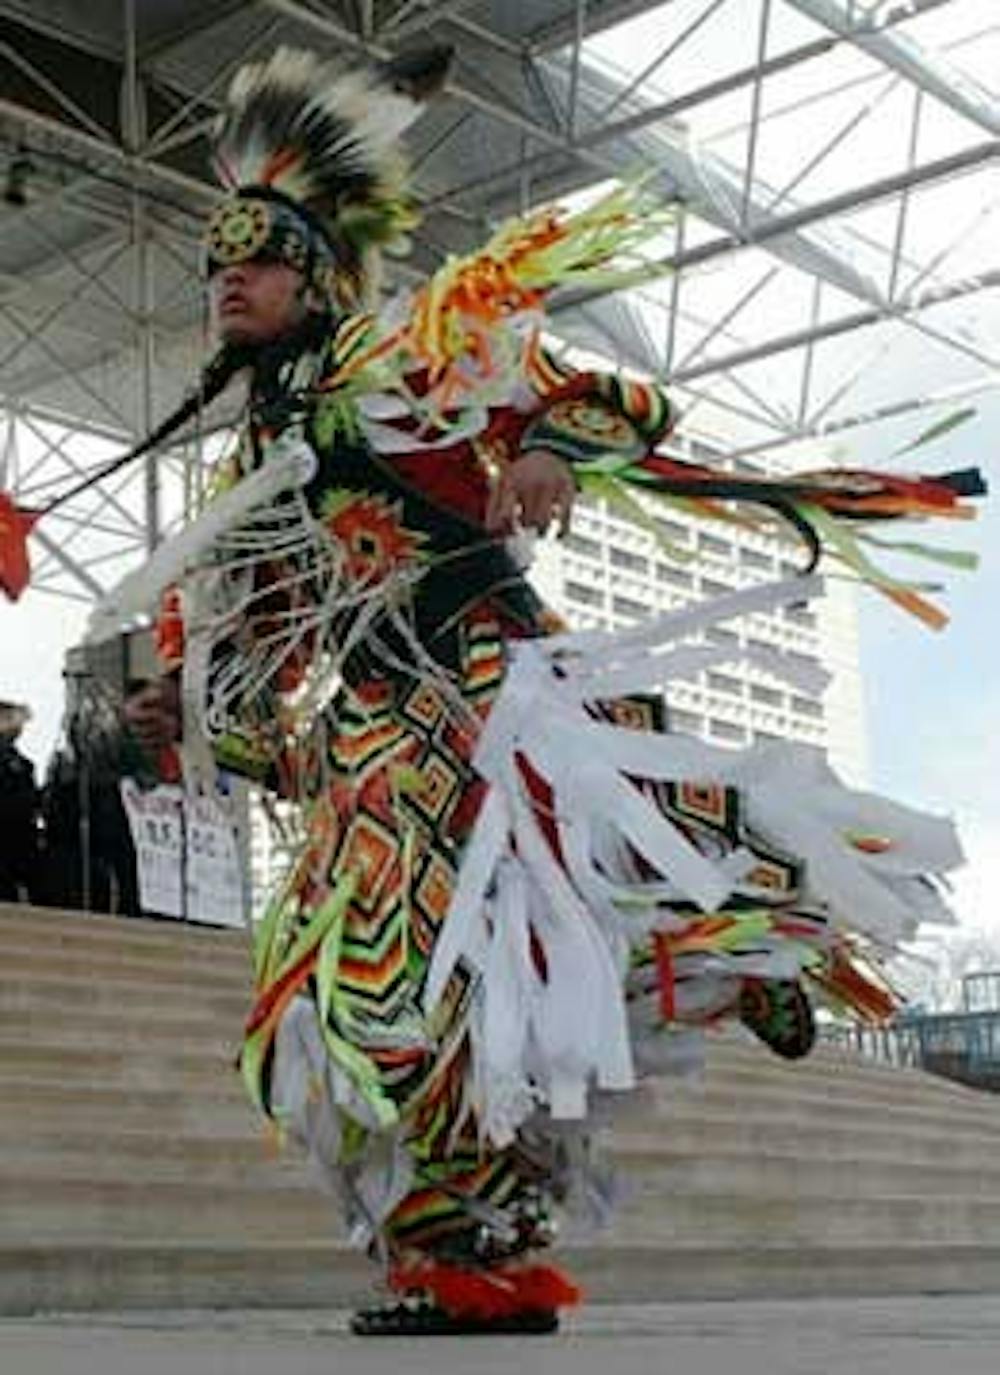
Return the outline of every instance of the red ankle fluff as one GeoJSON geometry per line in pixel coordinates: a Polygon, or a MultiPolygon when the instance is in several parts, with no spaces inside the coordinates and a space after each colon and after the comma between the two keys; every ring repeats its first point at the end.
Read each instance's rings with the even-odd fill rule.
{"type": "Polygon", "coordinates": [[[503,1266],[474,1270],[426,1259],[393,1266],[389,1274],[389,1285],[395,1292],[406,1293],[417,1291],[429,1294],[441,1309],[455,1317],[500,1318],[526,1312],[557,1309],[579,1303],[582,1296],[580,1289],[559,1269],[545,1265],[503,1266]]]}

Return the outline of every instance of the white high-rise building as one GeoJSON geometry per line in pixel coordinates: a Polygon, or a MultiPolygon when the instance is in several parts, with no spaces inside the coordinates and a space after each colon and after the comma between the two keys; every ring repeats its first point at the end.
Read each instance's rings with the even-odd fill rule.
{"type": "MultiPolygon", "coordinates": [[[[824,600],[727,622],[704,632],[706,641],[733,646],[733,660],[684,682],[671,683],[666,690],[669,727],[723,745],[738,746],[778,737],[820,747],[843,779],[857,787],[868,780],[854,589],[847,582],[828,579],[824,600]],[[743,646],[778,651],[799,662],[820,663],[832,676],[821,695],[808,695],[739,660],[743,646]]],[[[761,582],[790,576],[802,565],[802,548],[777,535],[699,519],[652,500],[645,503],[663,539],[690,557],[674,558],[653,532],[607,508],[606,502],[580,502],[575,509],[571,533],[563,541],[539,540],[530,579],[546,602],[575,628],[618,629],[697,599],[708,599],[761,582]]]]}

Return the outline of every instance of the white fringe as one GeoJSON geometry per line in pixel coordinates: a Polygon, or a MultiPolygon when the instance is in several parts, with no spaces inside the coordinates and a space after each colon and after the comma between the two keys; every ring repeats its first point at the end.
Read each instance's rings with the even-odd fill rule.
{"type": "Polygon", "coordinates": [[[195,520],[159,547],[144,564],[127,575],[97,604],[89,619],[85,640],[86,644],[104,640],[156,609],[164,591],[183,577],[186,572],[210,560],[212,549],[225,534],[243,524],[251,512],[271,504],[283,492],[300,489],[315,473],[316,455],[300,436],[289,435],[276,441],[270,448],[267,462],[215,499],[195,520]]]}
{"type": "MultiPolygon", "coordinates": [[[[460,959],[478,975],[478,1006],[471,1027],[476,1105],[485,1132],[496,1145],[507,1143],[538,1102],[556,1119],[584,1119],[589,1088],[624,1089],[634,1084],[633,1053],[623,994],[630,945],[654,928],[671,929],[686,924],[666,904],[681,897],[712,913],[746,884],[756,856],[740,850],[715,857],[702,853],[631,780],[700,780],[741,790],[746,825],[766,843],[805,862],[803,905],[816,912],[816,945],[847,927],[888,951],[913,935],[920,920],[948,920],[947,910],[923,875],[953,868],[963,861],[952,823],[843,786],[817,750],[784,742],[732,752],[689,737],[624,729],[596,720],[584,711],[587,702],[651,688],[704,665],[715,652],[668,645],[719,620],[797,601],[822,590],[821,580],[796,578],[669,614],[619,635],[567,635],[517,643],[505,681],[481,735],[473,762],[490,786],[466,851],[450,907],[432,958],[424,994],[424,1010],[431,1015],[460,959]],[[553,856],[518,768],[518,758],[526,760],[550,787],[563,864],[553,856]],[[893,843],[883,854],[864,853],[851,843],[851,831],[885,837],[893,843]],[[631,847],[665,878],[642,879],[627,854],[631,847]],[[528,951],[529,927],[544,956],[544,978],[528,951]]],[[[794,979],[810,953],[797,942],[766,936],[755,942],[753,955],[713,952],[685,958],[677,997],[691,1012],[730,999],[741,974],[794,979]]],[[[769,655],[767,671],[815,689],[825,676],[769,655]]]]}

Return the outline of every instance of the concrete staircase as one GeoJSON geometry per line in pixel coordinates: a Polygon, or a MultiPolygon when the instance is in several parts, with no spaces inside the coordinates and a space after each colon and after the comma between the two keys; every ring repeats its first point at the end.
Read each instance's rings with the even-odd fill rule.
{"type": "MultiPolygon", "coordinates": [[[[283,1307],[351,1304],[369,1291],[371,1266],[341,1242],[337,1214],[292,1152],[274,1159],[233,1069],[250,979],[243,934],[0,905],[4,973],[0,985],[0,1313],[140,1308],[283,1307]]],[[[719,1040],[701,1086],[662,1080],[646,1092],[613,1137],[612,1152],[622,1164],[628,1192],[612,1232],[564,1247],[563,1256],[594,1299],[637,1300],[731,1296],[1000,1291],[1000,1100],[922,1074],[861,1064],[836,1051],[818,1050],[804,1065],[784,1065],[756,1046],[719,1040]]]]}

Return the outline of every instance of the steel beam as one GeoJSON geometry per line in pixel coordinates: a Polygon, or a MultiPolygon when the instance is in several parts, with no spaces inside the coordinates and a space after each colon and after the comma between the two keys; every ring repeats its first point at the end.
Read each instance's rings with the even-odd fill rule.
{"type": "MultiPolygon", "coordinates": [[[[760,67],[756,63],[719,78],[681,96],[650,104],[640,111],[610,124],[603,122],[577,144],[593,150],[617,139],[627,137],[655,124],[665,122],[701,105],[754,84],[760,75],[767,78],[824,56],[837,47],[841,40],[831,36],[811,41],[770,57],[760,67]]],[[[520,176],[522,169],[519,161],[506,164],[484,176],[451,188],[446,195],[453,198],[520,176]]],[[[931,11],[953,0],[913,0],[910,9],[917,14],[931,11]]],[[[530,171],[540,170],[550,163],[553,155],[550,149],[533,156],[530,171]]],[[[902,17],[891,18],[890,23],[902,23],[902,17]]]]}
{"type": "Polygon", "coordinates": [[[86,600],[101,600],[105,594],[105,588],[92,574],[66,551],[63,544],[50,536],[40,526],[35,528],[32,536],[53,560],[57,563],[81,585],[87,594],[86,600]]]}
{"type": "MultiPolygon", "coordinates": [[[[933,57],[908,36],[889,33],[882,15],[888,18],[885,5],[862,12],[860,22],[854,22],[839,0],[786,0],[792,7],[883,64],[994,136],[1000,136],[1000,101],[942,57],[933,57]]],[[[905,12],[915,7],[900,4],[896,9],[903,20],[913,16],[905,12]]]]}
{"type": "Polygon", "coordinates": [[[8,43],[0,41],[0,57],[15,66],[56,103],[67,114],[101,142],[113,143],[113,137],[110,131],[97,122],[51,79],[8,43]]]}
{"type": "MultiPolygon", "coordinates": [[[[610,159],[604,159],[584,148],[579,148],[567,134],[548,127],[497,96],[488,95],[450,78],[446,90],[455,99],[534,139],[543,146],[565,152],[572,152],[586,163],[597,168],[603,176],[614,175],[617,170],[610,159]]],[[[261,0],[268,8],[365,56],[384,61],[393,55],[392,49],[378,42],[369,42],[333,19],[319,15],[303,6],[298,0],[261,0]]]]}
{"type": "Polygon", "coordinates": [[[624,86],[616,94],[600,114],[600,123],[604,125],[612,113],[644,86],[647,81],[679,51],[688,40],[692,36],[730,0],[706,0],[706,7],[691,20],[681,33],[662,49],[624,86]]]}
{"type": "Polygon", "coordinates": [[[784,334],[763,342],[674,372],[670,380],[681,384],[748,365],[779,354],[841,336],[887,321],[909,317],[931,307],[1000,286],[1000,269],[930,290],[910,301],[852,313],[833,321],[784,334]]]}
{"type": "MultiPolygon", "coordinates": [[[[0,119],[6,119],[17,126],[37,132],[76,149],[81,153],[123,169],[128,173],[140,175],[193,198],[201,205],[218,199],[218,188],[160,163],[156,163],[137,153],[131,153],[113,143],[106,143],[85,132],[51,117],[0,97],[0,119]]],[[[176,201],[173,208],[188,214],[198,213],[183,201],[176,201]]]]}
{"type": "MultiPolygon", "coordinates": [[[[741,247],[754,246],[763,247],[785,236],[845,213],[881,202],[904,190],[933,184],[974,170],[991,162],[1000,161],[1000,142],[994,141],[969,148],[957,153],[860,186],[760,224],[745,238],[729,235],[703,243],[661,260],[655,265],[665,273],[685,270],[714,260],[741,247]]],[[[598,298],[605,292],[594,290],[565,292],[552,308],[556,311],[598,298]]]]}
{"type": "Polygon", "coordinates": [[[998,384],[995,377],[989,376],[967,383],[876,407],[814,427],[803,426],[786,436],[736,449],[729,456],[736,460],[749,459],[795,445],[817,440],[826,440],[855,429],[894,420],[947,406],[953,406],[970,401],[979,396],[997,394],[998,384]]]}

